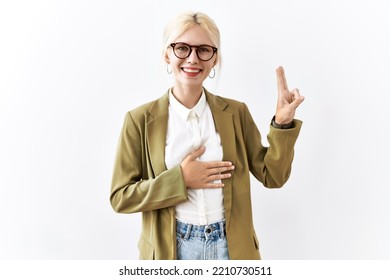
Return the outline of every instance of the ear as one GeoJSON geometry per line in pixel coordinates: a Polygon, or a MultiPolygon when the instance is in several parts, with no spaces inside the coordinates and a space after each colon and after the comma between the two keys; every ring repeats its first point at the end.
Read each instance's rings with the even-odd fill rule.
{"type": "Polygon", "coordinates": [[[169,55],[168,54],[168,50],[166,50],[164,55],[164,59],[167,64],[170,64],[169,55]]]}

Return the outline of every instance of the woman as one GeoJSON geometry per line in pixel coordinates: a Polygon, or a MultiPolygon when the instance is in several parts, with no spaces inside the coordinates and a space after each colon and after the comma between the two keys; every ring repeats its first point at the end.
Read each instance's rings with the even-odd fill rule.
{"type": "Polygon", "coordinates": [[[295,110],[303,100],[297,89],[288,91],[283,68],[277,68],[278,99],[276,112],[268,135],[269,147],[264,147],[261,142],[261,136],[245,104],[211,94],[203,86],[204,79],[215,76],[214,68],[220,61],[220,37],[217,25],[204,13],[184,13],[173,20],[166,28],[164,35],[164,48],[163,55],[168,71],[174,78],[173,86],[161,98],[141,106],[127,113],[121,134],[114,167],[110,201],[114,210],[120,213],[142,212],[142,231],[139,245],[140,259],[260,259],[259,246],[253,224],[250,191],[250,171],[265,187],[280,188],[290,176],[294,145],[299,133],[302,121],[294,120],[295,110]]]}

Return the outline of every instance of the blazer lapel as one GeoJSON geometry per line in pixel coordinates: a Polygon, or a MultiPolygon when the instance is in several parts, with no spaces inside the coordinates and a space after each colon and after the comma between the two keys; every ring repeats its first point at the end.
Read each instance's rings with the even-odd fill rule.
{"type": "Polygon", "coordinates": [[[160,98],[157,99],[151,107],[149,111],[150,117],[146,125],[146,139],[148,150],[148,155],[151,165],[153,174],[155,177],[167,169],[165,163],[165,149],[167,128],[168,118],[168,92],[160,98]]]}
{"type": "MultiPolygon", "coordinates": [[[[233,115],[225,111],[227,107],[226,102],[216,96],[211,94],[205,90],[208,102],[210,106],[213,115],[216,128],[220,136],[223,149],[223,161],[231,161],[234,165],[236,161],[236,152],[235,133],[233,119],[233,115]]],[[[223,190],[224,196],[224,201],[225,213],[227,224],[227,228],[231,227],[229,223],[231,214],[232,196],[232,180],[234,173],[230,179],[225,179],[224,182],[225,186],[223,190]]]]}

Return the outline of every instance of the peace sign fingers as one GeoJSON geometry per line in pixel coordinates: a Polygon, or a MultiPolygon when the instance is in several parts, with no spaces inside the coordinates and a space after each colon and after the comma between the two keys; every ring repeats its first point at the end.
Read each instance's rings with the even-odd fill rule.
{"type": "Polygon", "coordinates": [[[279,66],[276,70],[277,77],[277,81],[279,97],[282,97],[279,95],[282,95],[286,92],[284,91],[288,91],[287,81],[286,80],[284,71],[283,67],[279,66]]]}
{"type": "Polygon", "coordinates": [[[284,70],[280,65],[276,70],[277,80],[278,94],[277,111],[276,109],[275,119],[277,123],[282,124],[291,122],[293,119],[295,114],[295,110],[303,101],[305,97],[301,96],[298,89],[295,89],[291,91],[288,88],[284,70]]]}

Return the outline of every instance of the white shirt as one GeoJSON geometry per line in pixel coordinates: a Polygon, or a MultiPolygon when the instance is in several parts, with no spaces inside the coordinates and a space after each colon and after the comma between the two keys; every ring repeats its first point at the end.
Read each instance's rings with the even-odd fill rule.
{"type": "MultiPolygon", "coordinates": [[[[216,130],[212,114],[204,92],[203,91],[200,99],[194,108],[188,109],[179,102],[170,91],[169,94],[169,113],[165,152],[165,162],[168,169],[180,164],[187,155],[202,146],[205,146],[205,152],[197,159],[200,161],[221,161],[223,156],[221,141],[219,133],[216,130]]],[[[207,225],[224,219],[223,192],[222,188],[204,189],[193,189],[187,188],[188,200],[176,206],[176,218],[183,222],[198,225],[207,225]]]]}

